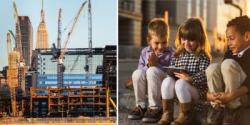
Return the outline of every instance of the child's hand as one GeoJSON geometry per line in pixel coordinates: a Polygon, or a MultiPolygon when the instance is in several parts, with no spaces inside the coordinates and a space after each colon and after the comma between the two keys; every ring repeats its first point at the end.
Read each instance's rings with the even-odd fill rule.
{"type": "Polygon", "coordinates": [[[226,104],[233,100],[233,96],[232,93],[228,92],[228,93],[223,92],[219,92],[217,93],[221,95],[218,97],[218,100],[221,102],[219,103],[226,104]]]}
{"type": "Polygon", "coordinates": [[[218,100],[218,98],[222,95],[220,93],[212,92],[208,92],[207,95],[207,100],[210,101],[219,103],[218,100]]]}
{"type": "Polygon", "coordinates": [[[156,55],[155,53],[151,53],[151,54],[148,59],[148,64],[150,67],[153,66],[157,66],[159,63],[159,59],[156,55]]]}
{"type": "Polygon", "coordinates": [[[178,78],[188,81],[190,84],[193,80],[193,78],[189,75],[186,73],[182,72],[180,73],[174,72],[175,76],[178,78]]]}

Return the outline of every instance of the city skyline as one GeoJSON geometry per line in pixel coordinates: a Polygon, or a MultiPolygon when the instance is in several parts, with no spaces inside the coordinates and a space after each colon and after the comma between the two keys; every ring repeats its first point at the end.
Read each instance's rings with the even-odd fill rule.
{"type": "MultiPolygon", "coordinates": [[[[106,45],[117,45],[117,1],[111,0],[101,1],[95,0],[91,0],[92,8],[92,35],[93,47],[103,47],[106,45]]],[[[67,34],[80,7],[82,3],[87,0],[79,0],[71,1],[70,3],[65,0],[58,0],[52,1],[44,0],[45,19],[48,31],[49,49],[53,43],[57,44],[57,26],[58,14],[59,8],[62,8],[62,27],[61,25],[62,32],[62,36],[61,41],[63,45],[67,34]]],[[[6,1],[0,1],[0,5],[5,5],[0,9],[0,13],[1,17],[6,17],[0,21],[1,30],[0,28],[0,52],[3,53],[0,57],[0,68],[2,69],[3,66],[7,66],[7,45],[6,38],[8,30],[15,31],[15,22],[13,14],[13,9],[12,0],[6,1]]],[[[19,16],[27,16],[30,18],[33,29],[33,49],[35,49],[37,36],[36,32],[39,24],[41,20],[40,12],[42,7],[42,0],[37,1],[27,0],[22,1],[20,0],[16,1],[19,16]]],[[[88,48],[88,19],[87,6],[85,6],[77,24],[77,26],[74,30],[69,43],[68,48],[88,48]]],[[[14,42],[12,38],[12,49],[14,46],[14,42]]]]}

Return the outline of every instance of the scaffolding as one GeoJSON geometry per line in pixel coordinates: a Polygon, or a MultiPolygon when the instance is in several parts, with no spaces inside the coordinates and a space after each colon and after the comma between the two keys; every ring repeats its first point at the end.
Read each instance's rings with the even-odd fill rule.
{"type": "Polygon", "coordinates": [[[11,104],[12,114],[13,116],[17,116],[17,102],[16,93],[16,89],[18,86],[18,63],[20,58],[19,58],[20,56],[18,52],[14,51],[12,52],[10,52],[8,56],[8,64],[9,62],[8,67],[9,65],[7,72],[7,77],[8,85],[10,89],[11,104]]]}
{"type": "Polygon", "coordinates": [[[11,107],[13,116],[23,116],[19,114],[21,113],[25,116],[32,117],[64,117],[91,116],[105,116],[109,118],[116,115],[116,57],[116,49],[112,50],[109,47],[105,48],[93,48],[93,64],[90,71],[90,75],[86,75],[84,68],[85,64],[84,63],[85,58],[89,53],[86,48],[72,49],[67,50],[67,57],[65,61],[66,66],[65,83],[63,87],[57,87],[56,80],[56,63],[50,61],[52,52],[48,49],[38,49],[33,58],[32,71],[27,72],[26,68],[21,68],[19,64],[19,53],[15,51],[9,53],[9,66],[7,71],[8,83],[9,89],[10,87],[11,107]],[[24,77],[25,75],[30,78],[24,77]]]}
{"type": "Polygon", "coordinates": [[[105,115],[109,118],[109,101],[110,95],[107,87],[86,87],[82,86],[79,88],[72,88],[69,86],[65,88],[53,88],[49,87],[47,88],[43,88],[31,87],[30,90],[30,114],[35,117],[37,116],[41,117],[42,116],[57,116],[66,117],[71,116],[88,115],[93,116],[97,115],[101,116],[105,115]],[[44,92],[44,94],[38,93],[42,91],[44,92]],[[39,108],[41,109],[36,109],[39,108]]]}

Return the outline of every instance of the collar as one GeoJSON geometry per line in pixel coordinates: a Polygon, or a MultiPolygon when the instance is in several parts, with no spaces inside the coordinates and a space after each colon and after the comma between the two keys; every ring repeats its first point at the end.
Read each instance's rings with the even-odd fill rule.
{"type": "Polygon", "coordinates": [[[152,50],[153,49],[149,46],[146,48],[147,52],[151,52],[152,50]]]}
{"type": "MultiPolygon", "coordinates": [[[[171,47],[167,47],[164,51],[163,53],[167,52],[171,52],[172,48],[171,50],[171,47]]],[[[152,48],[149,46],[148,45],[146,49],[147,51],[148,52],[153,52],[152,48]]]]}
{"type": "Polygon", "coordinates": [[[250,47],[250,46],[247,47],[236,55],[240,58],[244,55],[245,51],[247,51],[250,47]]]}

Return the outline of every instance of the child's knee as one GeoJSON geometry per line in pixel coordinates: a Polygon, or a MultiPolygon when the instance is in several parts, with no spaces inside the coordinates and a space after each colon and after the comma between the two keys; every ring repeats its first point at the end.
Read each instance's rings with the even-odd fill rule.
{"type": "Polygon", "coordinates": [[[162,88],[166,89],[171,87],[174,86],[175,81],[174,78],[170,77],[168,77],[164,79],[162,83],[162,88]]]}
{"type": "Polygon", "coordinates": [[[182,80],[184,79],[180,79],[176,81],[175,85],[175,89],[176,93],[182,92],[187,89],[187,84],[190,84],[186,82],[188,81],[182,80]]]}
{"type": "Polygon", "coordinates": [[[149,77],[154,76],[159,74],[159,71],[160,69],[156,67],[152,67],[148,68],[148,70],[146,72],[147,77],[149,77]]]}
{"type": "Polygon", "coordinates": [[[213,63],[215,64],[211,64],[207,67],[206,72],[207,77],[208,76],[211,76],[215,73],[219,71],[220,71],[220,65],[217,63],[213,63]]]}
{"type": "Polygon", "coordinates": [[[221,71],[223,72],[227,72],[233,69],[238,69],[240,66],[235,60],[231,59],[225,59],[221,64],[221,71]]]}
{"type": "Polygon", "coordinates": [[[139,79],[142,77],[145,77],[146,73],[145,71],[141,69],[138,69],[134,71],[132,75],[132,79],[134,80],[139,79]]]}

